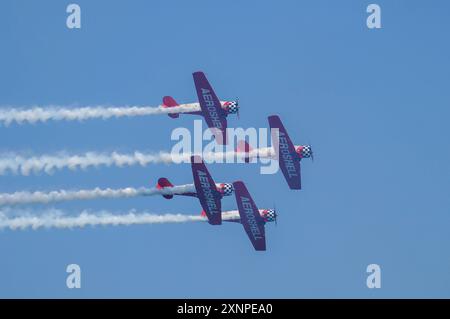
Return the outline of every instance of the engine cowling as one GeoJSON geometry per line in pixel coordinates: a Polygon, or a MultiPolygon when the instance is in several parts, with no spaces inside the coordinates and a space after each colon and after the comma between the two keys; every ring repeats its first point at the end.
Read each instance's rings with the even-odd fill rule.
{"type": "Polygon", "coordinates": [[[228,101],[223,104],[223,108],[227,113],[228,114],[234,114],[238,113],[239,108],[239,104],[238,101],[228,101]]]}
{"type": "Polygon", "coordinates": [[[311,158],[312,156],[312,149],[311,145],[302,145],[297,147],[296,151],[300,158],[311,158]]]}
{"type": "Polygon", "coordinates": [[[274,209],[264,209],[262,213],[263,220],[266,222],[273,222],[275,221],[277,216],[276,213],[274,209]]]}
{"type": "Polygon", "coordinates": [[[229,183],[222,183],[216,185],[217,189],[221,194],[223,196],[229,196],[233,194],[234,193],[234,189],[233,184],[229,183]]]}

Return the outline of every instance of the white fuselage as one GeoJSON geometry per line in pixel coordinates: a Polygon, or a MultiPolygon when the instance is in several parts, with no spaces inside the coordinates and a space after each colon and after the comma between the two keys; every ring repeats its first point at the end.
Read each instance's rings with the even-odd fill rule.
{"type": "MultiPolygon", "coordinates": [[[[222,212],[222,220],[225,221],[234,221],[239,222],[240,220],[239,210],[234,210],[232,211],[226,211],[222,212]]],[[[266,210],[264,209],[260,209],[258,210],[259,212],[261,217],[264,217],[263,212],[266,210]]],[[[205,221],[207,221],[207,217],[205,215],[205,221]]]]}

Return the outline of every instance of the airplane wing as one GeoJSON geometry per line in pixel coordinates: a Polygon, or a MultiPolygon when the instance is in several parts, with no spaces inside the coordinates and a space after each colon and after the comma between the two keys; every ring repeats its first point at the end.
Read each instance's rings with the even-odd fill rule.
{"type": "Polygon", "coordinates": [[[219,100],[203,72],[194,72],[193,76],[201,110],[207,124],[213,133],[218,144],[227,144],[226,135],[227,121],[223,111],[219,100]]]}
{"type": "Polygon", "coordinates": [[[219,225],[222,223],[221,212],[221,195],[217,190],[215,182],[214,182],[200,156],[191,156],[191,163],[193,175],[194,183],[196,190],[200,203],[208,218],[209,223],[213,225],[219,225]]]}
{"type": "Polygon", "coordinates": [[[269,116],[268,119],[271,130],[273,147],[274,147],[279,163],[279,165],[286,180],[291,190],[292,189],[301,189],[301,183],[300,162],[294,146],[287,132],[278,116],[269,116]],[[274,129],[278,129],[278,136],[274,129]]]}
{"type": "Polygon", "coordinates": [[[258,251],[265,251],[266,249],[265,232],[264,221],[260,215],[258,210],[245,185],[243,182],[238,181],[233,183],[238,208],[241,222],[248,236],[254,247],[258,251]]]}

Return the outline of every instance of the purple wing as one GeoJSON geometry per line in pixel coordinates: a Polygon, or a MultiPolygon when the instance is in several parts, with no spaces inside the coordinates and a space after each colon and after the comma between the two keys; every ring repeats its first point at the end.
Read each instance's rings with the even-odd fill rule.
{"type": "Polygon", "coordinates": [[[191,156],[191,163],[193,175],[194,182],[197,194],[201,205],[207,216],[209,223],[213,225],[219,225],[222,223],[221,212],[221,195],[217,190],[216,185],[209,173],[200,156],[191,156]]]}
{"type": "Polygon", "coordinates": [[[219,100],[203,72],[194,72],[193,75],[196,89],[201,110],[207,124],[213,133],[218,144],[227,144],[226,135],[227,121],[223,111],[219,100]]]}
{"type": "Polygon", "coordinates": [[[257,208],[246,187],[243,182],[238,181],[233,183],[238,208],[241,222],[248,236],[254,247],[258,251],[265,251],[266,249],[265,233],[264,222],[257,208]]]}
{"type": "Polygon", "coordinates": [[[301,183],[300,162],[294,146],[287,132],[278,116],[269,116],[268,119],[271,130],[273,146],[275,150],[277,158],[279,161],[279,165],[286,180],[291,190],[292,189],[301,189],[301,183]],[[277,135],[274,129],[278,129],[279,134],[277,135]]]}

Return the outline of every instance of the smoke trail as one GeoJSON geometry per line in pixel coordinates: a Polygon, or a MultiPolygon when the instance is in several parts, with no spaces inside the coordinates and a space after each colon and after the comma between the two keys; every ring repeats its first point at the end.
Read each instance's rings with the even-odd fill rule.
{"type": "Polygon", "coordinates": [[[181,194],[189,192],[195,192],[195,187],[191,184],[186,184],[162,189],[152,188],[131,188],[131,187],[119,189],[102,189],[98,188],[87,190],[80,190],[72,191],[64,190],[47,192],[20,192],[1,194],[0,192],[0,205],[12,205],[37,203],[46,204],[51,202],[55,202],[77,200],[86,200],[102,198],[116,198],[161,195],[172,195],[181,194]]]}
{"type": "MultiPolygon", "coordinates": [[[[8,173],[19,174],[27,176],[33,173],[37,174],[43,172],[47,174],[51,174],[55,171],[67,168],[71,170],[85,169],[93,167],[110,166],[115,166],[119,167],[139,165],[144,167],[150,164],[167,163],[165,164],[180,163],[189,163],[191,154],[186,152],[183,155],[173,154],[167,152],[153,153],[145,153],[137,151],[133,153],[117,153],[119,152],[105,153],[89,152],[79,155],[68,155],[63,153],[52,155],[46,155],[27,157],[14,154],[0,154],[0,176],[8,173]]],[[[203,153],[203,158],[206,162],[211,161],[225,161],[236,156],[245,156],[241,153],[232,151],[229,152],[203,153]]],[[[274,153],[272,148],[259,148],[249,152],[249,157],[259,157],[266,158],[273,157],[274,153]]]]}
{"type": "Polygon", "coordinates": [[[7,126],[14,122],[19,124],[28,123],[44,122],[52,120],[80,121],[90,119],[104,119],[126,117],[146,116],[153,115],[199,111],[200,107],[198,103],[190,103],[168,108],[161,106],[156,107],[144,106],[130,106],[118,107],[96,106],[90,106],[77,108],[55,107],[47,107],[19,108],[4,108],[0,109],[0,122],[7,126]]]}
{"type": "Polygon", "coordinates": [[[42,215],[27,215],[12,217],[7,217],[4,213],[0,212],[0,229],[23,230],[29,228],[36,230],[42,228],[56,228],[60,229],[81,228],[88,226],[109,226],[107,225],[116,226],[128,225],[149,224],[180,223],[206,221],[205,217],[198,215],[166,214],[160,215],[145,213],[140,213],[130,212],[126,214],[115,215],[108,212],[92,213],[84,211],[78,216],[68,216],[61,213],[61,211],[54,210],[42,215]]]}
{"type": "Polygon", "coordinates": [[[34,173],[44,172],[50,174],[57,170],[67,168],[71,170],[86,169],[90,167],[109,166],[116,166],[120,167],[138,165],[145,166],[151,163],[169,163],[173,162],[172,158],[170,153],[163,153],[155,154],[136,152],[127,154],[123,154],[115,152],[107,154],[106,153],[89,152],[79,155],[69,155],[62,153],[51,155],[47,155],[35,156],[27,158],[21,155],[7,154],[0,156],[0,174],[4,174],[8,171],[16,174],[27,175],[34,173]]]}

